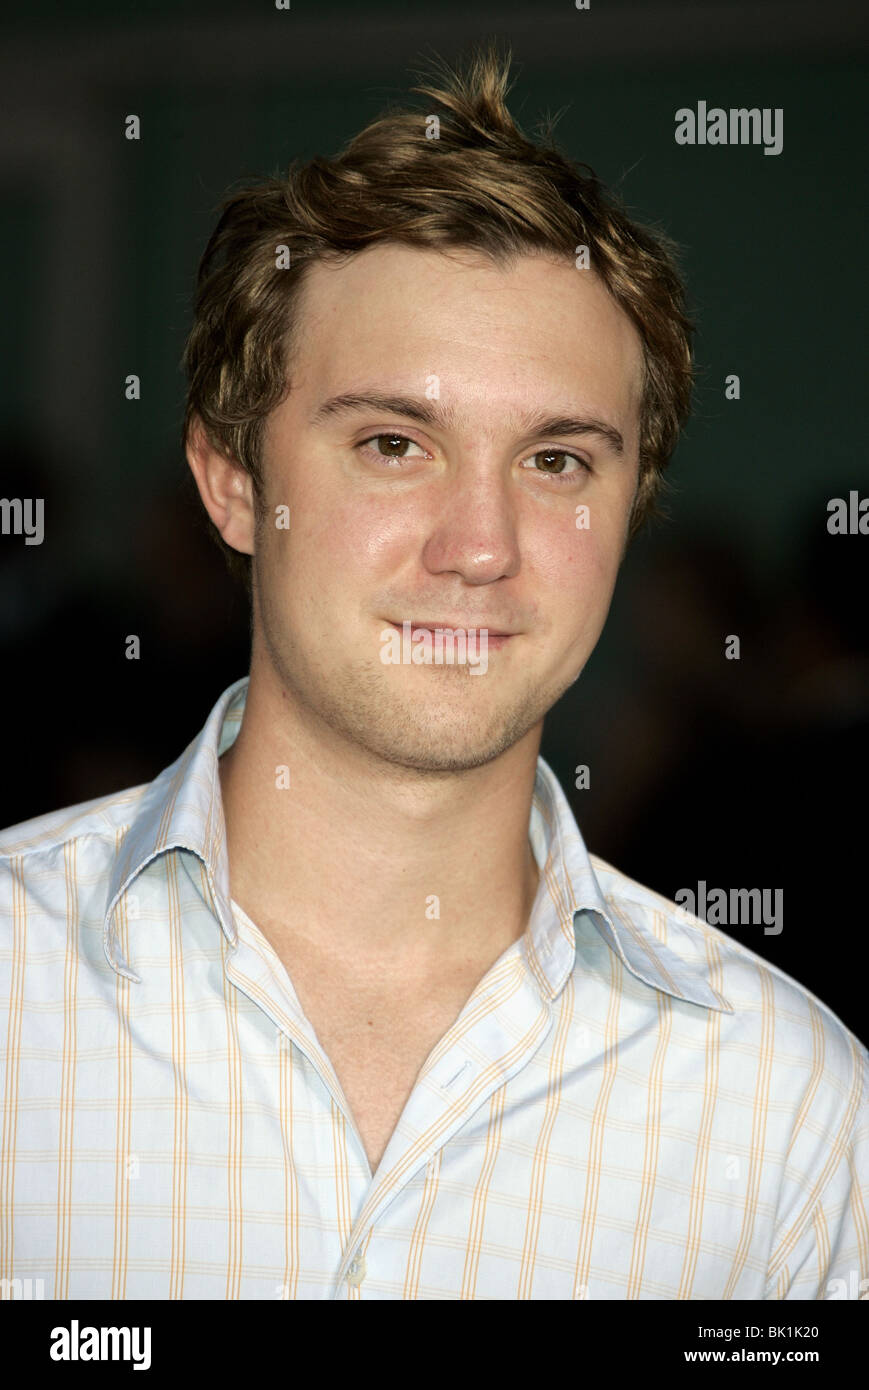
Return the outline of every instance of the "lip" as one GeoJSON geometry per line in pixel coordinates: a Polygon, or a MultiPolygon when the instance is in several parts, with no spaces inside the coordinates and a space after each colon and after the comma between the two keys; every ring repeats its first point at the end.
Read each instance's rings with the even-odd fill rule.
{"type": "MultiPolygon", "coordinates": [[[[418,630],[426,630],[433,633],[436,629],[471,632],[486,632],[489,640],[496,638],[507,638],[518,634],[490,628],[484,623],[472,624],[457,623],[447,620],[438,620],[428,621],[410,620],[411,633],[418,630]]],[[[402,631],[402,623],[391,620],[386,620],[398,630],[402,631]]]]}
{"type": "MultiPolygon", "coordinates": [[[[411,621],[411,635],[417,631],[427,631],[433,634],[437,629],[480,633],[486,631],[485,645],[487,651],[497,651],[504,647],[516,634],[489,630],[483,625],[476,627],[439,620],[430,622],[421,622],[411,621]]],[[[396,631],[403,632],[402,625],[391,620],[387,620],[396,631]]]]}

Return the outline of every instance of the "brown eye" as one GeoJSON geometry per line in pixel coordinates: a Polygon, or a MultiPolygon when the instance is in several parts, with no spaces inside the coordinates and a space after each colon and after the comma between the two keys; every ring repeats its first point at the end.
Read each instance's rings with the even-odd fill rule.
{"type": "Polygon", "coordinates": [[[413,440],[396,432],[384,432],[366,439],[356,446],[359,450],[376,459],[387,460],[387,459],[412,461],[425,456],[426,451],[413,440]],[[408,452],[415,449],[416,453],[408,452]]]}
{"type": "Polygon", "coordinates": [[[411,441],[402,436],[389,434],[390,435],[379,435],[374,438],[378,451],[388,456],[401,457],[402,451],[411,441]]]}
{"type": "Polygon", "coordinates": [[[587,473],[591,472],[590,466],[580,457],[564,450],[554,449],[543,449],[532,455],[526,461],[532,464],[532,471],[556,478],[570,479],[580,477],[583,472],[587,473]],[[569,467],[570,462],[577,467],[569,467]],[[538,465],[542,460],[542,466],[538,465]]]}
{"type": "Polygon", "coordinates": [[[536,454],[536,458],[544,460],[544,471],[559,473],[563,472],[565,468],[565,461],[571,456],[562,451],[547,450],[536,454]]]}

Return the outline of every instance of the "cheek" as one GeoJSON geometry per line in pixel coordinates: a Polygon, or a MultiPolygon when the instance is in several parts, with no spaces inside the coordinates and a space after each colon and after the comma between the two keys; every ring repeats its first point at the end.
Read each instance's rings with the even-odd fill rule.
{"type": "Polygon", "coordinates": [[[618,570],[616,538],[599,530],[574,530],[574,534],[549,545],[542,560],[537,565],[531,586],[539,594],[546,613],[546,625],[552,645],[550,652],[576,676],[600,637],[609,611],[618,570]]]}
{"type": "Polygon", "coordinates": [[[576,527],[575,517],[566,527],[538,537],[534,570],[555,598],[573,607],[580,601],[585,608],[593,606],[596,600],[604,602],[609,598],[618,567],[619,539],[611,526],[595,522],[593,514],[588,529],[576,527]]]}
{"type": "MultiPolygon", "coordinates": [[[[367,584],[381,571],[390,572],[407,552],[408,524],[397,517],[394,506],[366,499],[326,494],[307,489],[298,493],[290,511],[290,530],[273,530],[269,535],[267,564],[298,596],[310,601],[338,591],[365,593],[367,584]]],[[[273,510],[268,525],[273,526],[273,510]]]]}
{"type": "Polygon", "coordinates": [[[409,537],[419,530],[418,504],[408,500],[402,507],[401,500],[388,495],[368,496],[361,490],[346,489],[312,501],[299,542],[299,549],[314,558],[320,568],[334,568],[337,580],[355,571],[372,574],[381,562],[394,562],[408,551],[409,537]]]}

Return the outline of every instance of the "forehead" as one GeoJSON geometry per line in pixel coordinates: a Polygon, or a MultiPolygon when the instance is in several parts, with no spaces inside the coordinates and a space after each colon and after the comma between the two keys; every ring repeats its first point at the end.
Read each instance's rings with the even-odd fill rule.
{"type": "Polygon", "coordinates": [[[593,270],[578,270],[571,259],[539,254],[519,255],[501,265],[475,250],[435,251],[388,243],[374,247],[336,264],[317,262],[307,270],[296,305],[296,339],[292,372],[294,388],[309,397],[330,395],[364,383],[422,392],[437,378],[439,392],[450,392],[457,404],[486,406],[494,417],[514,403],[562,403],[611,412],[628,429],[638,413],[644,376],[642,346],[637,330],[593,270]]]}

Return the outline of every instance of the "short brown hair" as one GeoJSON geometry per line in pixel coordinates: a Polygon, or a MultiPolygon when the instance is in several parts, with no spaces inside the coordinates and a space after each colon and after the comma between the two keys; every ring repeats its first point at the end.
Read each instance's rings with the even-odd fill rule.
{"type": "MultiPolygon", "coordinates": [[[[690,409],[692,383],[691,324],[685,314],[684,291],[670,238],[635,223],[587,165],[571,162],[552,144],[551,123],[538,143],[523,136],[506,107],[511,57],[493,42],[474,53],[464,72],[442,67],[442,84],[412,87],[431,103],[425,111],[389,110],[358,133],[338,156],[293,163],[285,177],[272,177],[230,193],[199,265],[192,327],[182,361],[188,377],[183,442],[198,416],[211,442],[251,474],[257,505],[261,498],[260,452],[265,418],[287,396],[298,297],[307,267],[318,261],[338,261],[377,243],[394,242],[427,249],[468,248],[484,252],[500,265],[518,254],[543,251],[574,258],[579,245],[588,246],[590,264],[637,329],[642,342],[645,372],[640,414],[639,480],[629,525],[629,540],[658,509],[664,471],[690,409]],[[278,246],[288,247],[290,268],[279,268],[278,246]],[[426,138],[432,115],[439,119],[437,138],[426,138]]],[[[250,593],[251,558],[227,547],[209,521],[210,530],[250,593]]]]}

